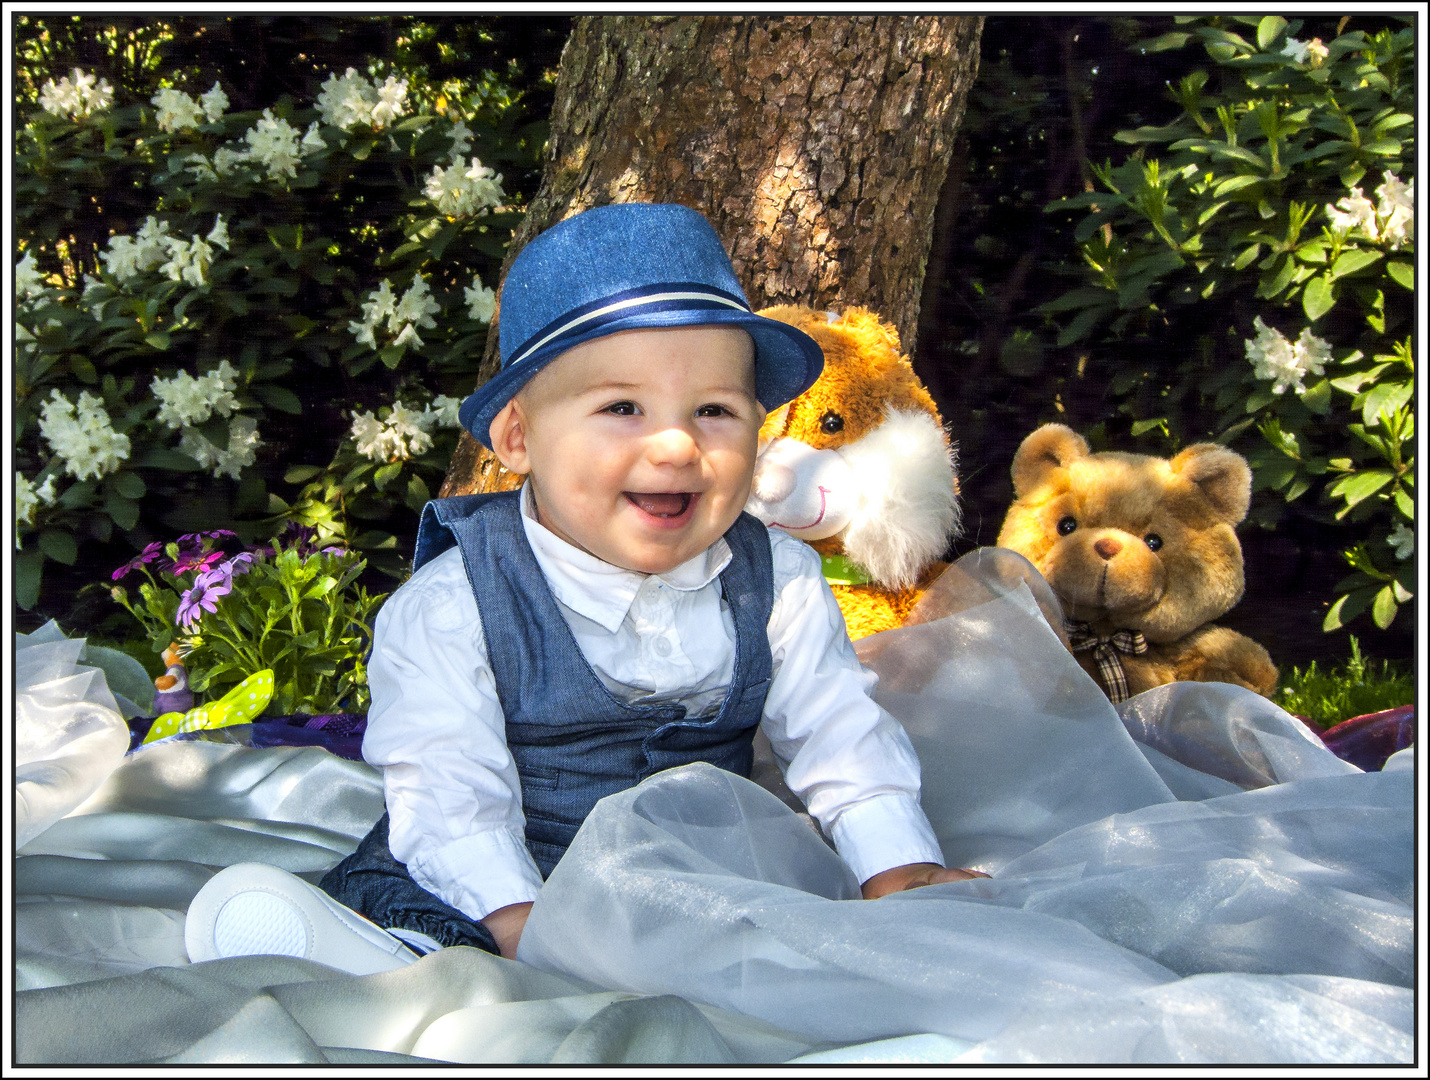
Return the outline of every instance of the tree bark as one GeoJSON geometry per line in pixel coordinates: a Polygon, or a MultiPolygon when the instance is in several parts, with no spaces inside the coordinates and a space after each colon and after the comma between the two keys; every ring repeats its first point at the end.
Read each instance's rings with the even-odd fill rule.
{"type": "MultiPolygon", "coordinates": [[[[594,16],[577,19],[561,59],[544,180],[508,250],[503,273],[524,244],[543,229],[577,212],[616,201],[677,202],[702,211],[719,233],[754,308],[789,302],[823,308],[861,303],[881,313],[898,328],[905,350],[912,353],[934,213],[968,90],[976,74],[982,17],[966,16],[594,16]]],[[[464,432],[441,491],[443,496],[513,486],[489,455],[464,432]]],[[[490,335],[478,378],[485,382],[499,367],[496,332],[490,335]]]]}

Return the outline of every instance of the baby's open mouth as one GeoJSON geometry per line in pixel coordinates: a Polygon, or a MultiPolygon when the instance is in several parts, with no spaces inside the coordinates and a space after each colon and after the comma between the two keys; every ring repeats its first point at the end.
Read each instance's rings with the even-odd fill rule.
{"type": "Polygon", "coordinates": [[[661,518],[678,518],[686,512],[692,502],[692,494],[687,492],[624,492],[625,496],[636,506],[653,516],[661,518]]]}

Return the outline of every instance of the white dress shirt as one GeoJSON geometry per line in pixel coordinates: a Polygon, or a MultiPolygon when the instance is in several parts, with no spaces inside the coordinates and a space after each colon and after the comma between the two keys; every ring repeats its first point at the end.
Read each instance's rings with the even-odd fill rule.
{"type": "MultiPolygon", "coordinates": [[[[480,617],[458,548],[430,560],[387,600],[376,619],[369,675],[372,697],[363,749],[365,760],[383,770],[392,852],[421,886],[475,920],[507,905],[535,899],[543,880],[526,847],[518,771],[506,744],[504,719],[487,656],[480,617]]],[[[814,549],[782,532],[770,529],[775,597],[767,629],[773,668],[762,723],[790,788],[802,799],[861,882],[887,868],[917,862],[944,863],[934,834],[919,804],[920,766],[902,727],[869,697],[877,677],[859,664],[814,549]]],[[[724,540],[664,574],[648,575],[615,567],[561,540],[536,521],[523,488],[522,524],[540,568],[586,660],[613,694],[632,704],[679,703],[693,716],[718,708],[734,672],[734,626],[717,578],[732,556],[724,540]]]]}

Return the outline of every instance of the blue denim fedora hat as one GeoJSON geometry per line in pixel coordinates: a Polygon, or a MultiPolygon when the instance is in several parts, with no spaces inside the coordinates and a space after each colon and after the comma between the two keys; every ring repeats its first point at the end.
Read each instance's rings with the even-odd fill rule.
{"type": "Polygon", "coordinates": [[[825,362],[819,344],[795,327],[754,314],[733,272],[732,265],[712,225],[697,211],[675,204],[624,203],[599,207],[568,218],[538,235],[517,255],[502,285],[499,318],[501,370],[465,400],[458,411],[461,423],[478,441],[490,448],[489,426],[496,415],[527,381],[558,355],[582,343],[624,330],[713,325],[738,327],[748,332],[755,342],[756,397],[771,411],[802,393],[816,381],[825,362]]]}

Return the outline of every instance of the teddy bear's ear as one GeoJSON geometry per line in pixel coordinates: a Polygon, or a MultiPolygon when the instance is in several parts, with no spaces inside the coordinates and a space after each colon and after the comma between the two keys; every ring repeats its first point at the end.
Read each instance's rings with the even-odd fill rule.
{"type": "Polygon", "coordinates": [[[1045,481],[1049,473],[1089,454],[1089,447],[1086,441],[1070,428],[1059,424],[1046,424],[1027,436],[1016,453],[1012,465],[1012,474],[1015,496],[1021,499],[1030,494],[1045,481]]]}
{"type": "Polygon", "coordinates": [[[1252,473],[1245,459],[1235,452],[1215,443],[1199,443],[1187,447],[1170,461],[1172,470],[1197,485],[1217,513],[1231,525],[1243,520],[1248,512],[1252,481],[1252,473]]]}

